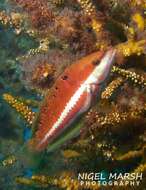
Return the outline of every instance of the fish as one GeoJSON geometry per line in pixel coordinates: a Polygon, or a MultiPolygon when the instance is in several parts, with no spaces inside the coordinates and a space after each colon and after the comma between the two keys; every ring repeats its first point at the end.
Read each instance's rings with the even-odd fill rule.
{"type": "Polygon", "coordinates": [[[64,71],[58,78],[54,84],[50,89],[46,95],[40,107],[40,111],[37,120],[37,126],[35,131],[33,137],[29,143],[29,146],[33,149],[38,152],[42,151],[55,139],[62,134],[64,130],[65,130],[80,116],[88,110],[92,105],[98,95],[100,94],[101,88],[109,75],[112,66],[115,59],[116,51],[115,49],[111,49],[106,52],[101,51],[95,52],[82,58],[69,66],[64,71]]]}

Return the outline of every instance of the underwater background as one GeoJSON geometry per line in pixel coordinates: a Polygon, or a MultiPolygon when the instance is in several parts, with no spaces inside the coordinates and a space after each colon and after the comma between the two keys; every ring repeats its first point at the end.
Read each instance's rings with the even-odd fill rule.
{"type": "Polygon", "coordinates": [[[32,0],[0,0],[0,190],[28,190],[47,189],[52,190],[69,189],[73,190],[84,189],[135,189],[146,190],[146,4],[145,0],[32,0]],[[30,155],[25,152],[25,145],[33,135],[33,123],[38,121],[36,119],[40,111],[39,107],[46,94],[53,85],[59,75],[70,65],[77,60],[99,50],[105,52],[111,47],[117,49],[116,60],[111,72],[108,80],[102,91],[101,95],[89,111],[81,117],[80,121],[73,123],[73,129],[77,130],[77,135],[66,142],[64,138],[56,144],[52,152],[46,150],[42,153],[34,156],[30,155]],[[124,173],[143,172],[143,179],[139,186],[125,186],[127,187],[107,186],[101,187],[97,185],[81,186],[78,180],[78,174],[83,172],[101,172],[105,177],[111,172],[124,173]]]}

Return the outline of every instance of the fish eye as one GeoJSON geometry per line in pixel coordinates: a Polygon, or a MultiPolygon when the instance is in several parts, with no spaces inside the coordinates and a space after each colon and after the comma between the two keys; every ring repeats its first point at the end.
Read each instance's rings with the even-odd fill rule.
{"type": "Polygon", "coordinates": [[[63,80],[67,80],[68,78],[67,74],[66,76],[65,74],[62,78],[63,80]]]}
{"type": "Polygon", "coordinates": [[[94,65],[99,65],[100,61],[99,60],[95,60],[91,63],[94,65]]]}

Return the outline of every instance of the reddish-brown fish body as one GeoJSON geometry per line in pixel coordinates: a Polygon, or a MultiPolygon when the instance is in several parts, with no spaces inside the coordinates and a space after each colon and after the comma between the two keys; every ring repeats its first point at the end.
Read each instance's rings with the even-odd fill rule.
{"type": "MultiPolygon", "coordinates": [[[[60,135],[65,128],[70,125],[71,122],[81,113],[85,111],[90,107],[92,96],[89,96],[90,91],[84,89],[84,83],[91,74],[104,55],[104,52],[95,52],[88,56],[83,58],[70,66],[64,71],[62,75],[58,78],[53,86],[49,91],[44,100],[41,106],[38,120],[38,124],[37,131],[35,132],[33,140],[31,141],[34,149],[38,151],[42,150],[59,135],[60,135]]],[[[94,92],[98,91],[99,86],[94,87],[94,92]]]]}

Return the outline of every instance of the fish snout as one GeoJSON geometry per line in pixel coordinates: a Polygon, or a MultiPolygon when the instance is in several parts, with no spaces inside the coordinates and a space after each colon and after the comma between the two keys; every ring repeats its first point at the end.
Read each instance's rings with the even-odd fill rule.
{"type": "Polygon", "coordinates": [[[98,66],[97,65],[94,71],[93,70],[93,75],[96,80],[96,84],[100,84],[104,82],[107,78],[108,77],[113,64],[115,60],[116,50],[117,49],[111,49],[107,51],[101,60],[98,66]]]}

